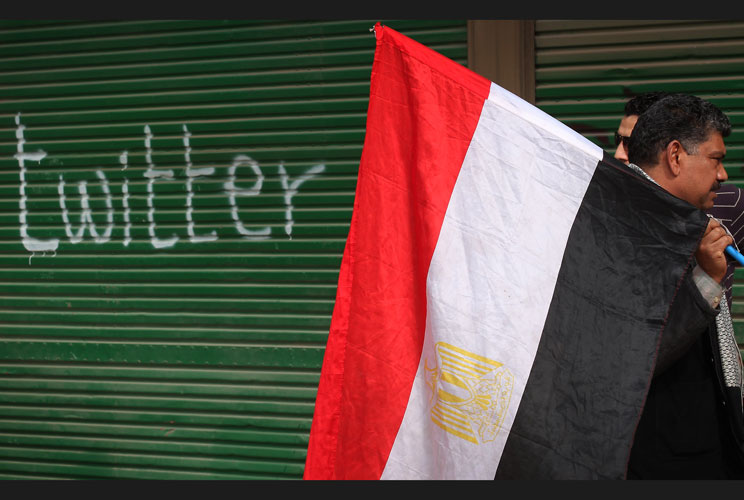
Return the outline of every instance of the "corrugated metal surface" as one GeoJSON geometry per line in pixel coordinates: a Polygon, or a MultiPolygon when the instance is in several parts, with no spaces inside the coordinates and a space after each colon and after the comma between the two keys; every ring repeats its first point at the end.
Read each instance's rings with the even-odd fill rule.
{"type": "MultiPolygon", "coordinates": [[[[334,302],[337,275],[351,214],[358,163],[362,148],[374,38],[369,31],[375,21],[275,21],[151,20],[100,22],[0,20],[0,428],[0,478],[284,479],[301,477],[320,366],[334,302]]],[[[466,21],[410,20],[386,24],[462,63],[467,59],[466,21]]]]}
{"type": "MultiPolygon", "coordinates": [[[[646,91],[661,90],[690,93],[709,100],[719,106],[732,119],[733,133],[726,139],[727,149],[726,166],[731,182],[744,188],[744,21],[649,20],[609,21],[536,21],[536,91],[538,107],[577,130],[612,154],[614,149],[612,136],[623,114],[623,106],[629,97],[646,91]]],[[[735,275],[733,315],[740,345],[744,343],[744,270],[739,269],[735,275]]]]}

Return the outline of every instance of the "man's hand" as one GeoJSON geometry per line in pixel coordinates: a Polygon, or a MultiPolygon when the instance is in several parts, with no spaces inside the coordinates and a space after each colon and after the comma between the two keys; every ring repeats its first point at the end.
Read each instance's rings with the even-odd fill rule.
{"type": "Polygon", "coordinates": [[[725,230],[717,220],[711,218],[697,249],[695,255],[698,265],[712,278],[719,284],[725,276],[727,265],[725,254],[725,248],[729,245],[733,243],[733,239],[727,234],[725,230]]]}

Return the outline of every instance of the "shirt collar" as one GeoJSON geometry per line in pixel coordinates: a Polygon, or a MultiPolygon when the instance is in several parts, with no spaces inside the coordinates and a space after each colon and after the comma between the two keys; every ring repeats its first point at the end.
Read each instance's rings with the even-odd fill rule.
{"type": "Polygon", "coordinates": [[[660,185],[651,177],[640,167],[633,163],[629,163],[627,166],[641,175],[652,182],[657,185],[660,185]]]}

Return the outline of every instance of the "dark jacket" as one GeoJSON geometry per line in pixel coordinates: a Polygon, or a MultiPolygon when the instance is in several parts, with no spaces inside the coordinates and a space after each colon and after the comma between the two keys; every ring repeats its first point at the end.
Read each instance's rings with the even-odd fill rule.
{"type": "Polygon", "coordinates": [[[711,307],[701,295],[688,272],[673,304],[660,343],[655,371],[636,432],[628,464],[628,479],[744,479],[744,417],[742,413],[742,395],[740,389],[725,387],[721,365],[715,320],[718,310],[711,307]]]}

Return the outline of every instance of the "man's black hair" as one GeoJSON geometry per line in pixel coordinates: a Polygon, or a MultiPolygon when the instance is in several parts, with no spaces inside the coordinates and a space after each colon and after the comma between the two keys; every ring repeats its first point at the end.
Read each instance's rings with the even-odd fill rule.
{"type": "Polygon", "coordinates": [[[672,94],[668,92],[662,91],[654,91],[638,95],[629,100],[625,105],[624,110],[625,116],[640,115],[648,109],[648,108],[659,100],[672,94]]]}
{"type": "Polygon", "coordinates": [[[727,137],[731,131],[731,125],[727,116],[717,107],[708,101],[695,96],[683,94],[673,94],[659,100],[640,115],[631,135],[628,145],[628,160],[642,168],[656,164],[660,154],[672,140],[678,140],[687,153],[693,154],[697,153],[697,146],[708,139],[711,133],[715,131],[720,133],[722,137],[727,137]]]}

